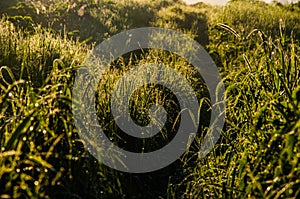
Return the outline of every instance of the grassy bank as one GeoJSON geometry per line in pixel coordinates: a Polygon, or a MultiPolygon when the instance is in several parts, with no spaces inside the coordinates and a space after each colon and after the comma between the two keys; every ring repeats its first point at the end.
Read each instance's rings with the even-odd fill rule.
{"type": "Polygon", "coordinates": [[[233,1],[223,7],[216,7],[203,4],[188,6],[180,1],[94,1],[70,0],[63,3],[59,1],[23,1],[0,2],[0,12],[3,16],[0,22],[0,133],[0,198],[170,198],[300,198],[300,168],[299,164],[300,154],[300,72],[299,68],[300,54],[299,42],[300,38],[300,6],[296,4],[287,6],[250,1],[233,1]],[[177,125],[179,112],[178,102],[170,90],[154,85],[147,85],[136,92],[131,98],[132,116],[137,123],[143,125],[149,119],[146,111],[154,102],[163,104],[169,115],[168,122],[160,137],[150,140],[150,144],[142,140],[129,138],[121,132],[113,121],[110,107],[110,94],[119,78],[128,70],[140,64],[151,63],[164,63],[175,69],[185,77],[193,87],[202,106],[202,118],[198,136],[191,149],[172,165],[160,171],[143,174],[132,174],[115,171],[99,163],[85,148],[74,125],[72,110],[72,88],[76,73],[95,45],[122,30],[145,26],[155,26],[175,29],[188,35],[202,44],[211,55],[218,66],[226,88],[226,121],[221,138],[211,153],[202,159],[198,157],[202,137],[210,117],[207,90],[199,74],[182,58],[168,52],[156,50],[137,51],[116,60],[99,83],[96,108],[99,121],[108,137],[116,144],[131,151],[142,152],[154,150],[163,146],[171,140],[177,125]]]}

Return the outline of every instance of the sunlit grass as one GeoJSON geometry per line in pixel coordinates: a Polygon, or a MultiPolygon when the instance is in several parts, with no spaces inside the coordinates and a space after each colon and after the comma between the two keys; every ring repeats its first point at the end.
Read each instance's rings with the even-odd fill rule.
{"type": "MultiPolygon", "coordinates": [[[[51,3],[28,1],[8,10],[7,16],[0,20],[0,197],[59,198],[66,197],[111,198],[127,198],[148,196],[168,198],[296,198],[300,196],[300,169],[299,165],[300,151],[300,87],[299,8],[261,3],[235,1],[224,7],[215,7],[200,5],[187,7],[180,2],[156,1],[152,4],[148,2],[123,1],[118,3],[114,1],[81,1],[71,0],[67,2],[55,1],[51,3]],[[141,26],[156,26],[170,28],[186,33],[204,45],[217,63],[225,84],[227,97],[226,122],[220,141],[209,155],[200,159],[198,152],[201,146],[201,135],[196,139],[191,148],[181,158],[176,171],[168,175],[168,186],[161,187],[154,174],[134,175],[114,171],[101,164],[88,153],[74,126],[72,111],[72,88],[77,70],[81,67],[93,47],[92,41],[98,42],[122,30],[141,26]],[[78,14],[79,9],[84,9],[83,17],[78,14]],[[165,188],[164,192],[156,191],[165,188]]],[[[172,134],[178,123],[179,108],[176,99],[168,89],[152,85],[146,85],[133,94],[130,101],[131,113],[137,124],[146,125],[149,119],[147,111],[152,104],[164,104],[168,112],[170,125],[162,133],[160,139],[152,139],[149,145],[145,140],[140,141],[124,136],[113,121],[110,108],[110,95],[117,81],[128,71],[139,64],[162,63],[175,69],[186,78],[195,90],[200,103],[203,108],[202,118],[209,120],[209,101],[206,88],[197,72],[182,58],[171,53],[157,50],[150,50],[120,57],[114,61],[99,83],[98,87],[96,108],[100,124],[110,139],[121,147],[140,152],[155,150],[172,140],[172,134]]],[[[203,120],[203,127],[199,130],[199,134],[206,131],[203,120]]]]}

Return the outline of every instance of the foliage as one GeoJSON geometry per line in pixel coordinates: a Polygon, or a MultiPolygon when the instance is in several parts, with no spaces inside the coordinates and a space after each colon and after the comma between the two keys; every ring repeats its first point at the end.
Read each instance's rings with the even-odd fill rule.
{"type": "Polygon", "coordinates": [[[36,27],[33,32],[25,32],[18,30],[9,21],[1,20],[0,25],[1,32],[0,37],[1,44],[0,53],[1,68],[0,73],[1,80],[0,117],[1,152],[0,189],[1,197],[10,196],[14,198],[25,197],[35,198],[54,197],[78,197],[78,195],[84,195],[92,197],[101,197],[105,189],[107,197],[113,195],[113,189],[118,185],[111,185],[116,182],[106,180],[110,174],[105,175],[106,169],[101,168],[94,159],[85,152],[82,142],[78,137],[74,126],[70,100],[72,84],[77,67],[87,55],[87,47],[81,44],[61,38],[44,29],[36,27]],[[89,176],[89,172],[93,172],[93,176],[89,176]],[[89,194],[93,189],[93,195],[89,194]]]}
{"type": "MultiPolygon", "coordinates": [[[[241,0],[233,1],[223,7],[211,6],[200,3],[192,6],[187,6],[181,1],[162,0],[146,1],[131,0],[127,1],[82,0],[52,1],[15,0],[0,2],[0,12],[3,16],[0,23],[0,198],[145,198],[149,197],[178,198],[296,198],[300,196],[300,162],[300,91],[299,78],[300,47],[299,4],[283,5],[278,3],[268,4],[262,2],[241,0]],[[222,137],[211,153],[204,158],[199,158],[198,153],[201,143],[201,132],[205,132],[206,120],[199,130],[199,136],[189,151],[170,167],[157,172],[139,175],[114,171],[101,164],[86,151],[74,125],[71,107],[73,81],[78,69],[93,48],[93,43],[101,41],[123,30],[146,26],[156,26],[173,29],[186,33],[204,45],[218,65],[226,87],[226,123],[222,133],[222,137]]],[[[146,50],[134,52],[116,59],[105,72],[105,76],[99,83],[96,106],[99,122],[104,129],[108,137],[118,145],[132,151],[142,152],[153,150],[167,144],[172,138],[166,129],[161,138],[150,140],[151,144],[126,137],[113,122],[109,107],[109,98],[114,85],[126,71],[140,64],[151,63],[164,63],[177,70],[186,77],[195,90],[203,108],[202,114],[209,119],[207,89],[200,76],[184,59],[171,53],[158,50],[146,50]]],[[[150,85],[146,85],[131,96],[131,113],[136,123],[143,125],[149,120],[147,111],[152,102],[161,102],[168,111],[170,124],[177,123],[178,110],[177,101],[168,89],[150,85]]]]}
{"type": "Polygon", "coordinates": [[[188,178],[180,186],[186,187],[184,194],[188,196],[195,196],[203,198],[219,198],[223,197],[228,198],[252,197],[259,198],[292,198],[299,195],[299,179],[295,176],[299,176],[299,123],[300,119],[299,110],[299,71],[298,67],[300,49],[293,41],[283,44],[284,38],[273,40],[269,38],[269,40],[256,40],[256,48],[241,51],[244,61],[229,60],[228,67],[224,73],[227,97],[227,119],[222,140],[211,155],[203,159],[197,159],[197,167],[187,167],[188,178]]]}

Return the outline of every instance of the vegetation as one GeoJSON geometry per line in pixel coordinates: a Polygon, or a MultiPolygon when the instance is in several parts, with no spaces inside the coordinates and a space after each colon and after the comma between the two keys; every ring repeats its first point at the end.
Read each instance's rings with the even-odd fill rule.
{"type": "Polygon", "coordinates": [[[14,0],[0,2],[0,80],[0,198],[262,198],[300,198],[300,80],[300,43],[300,4],[284,5],[278,3],[268,4],[257,1],[234,0],[223,7],[212,6],[200,3],[189,7],[180,1],[163,0],[145,1],[140,0],[118,1],[84,0],[52,1],[14,0]],[[152,151],[163,146],[172,140],[178,124],[179,107],[172,91],[157,85],[146,85],[130,96],[131,114],[137,124],[146,125],[149,119],[147,110],[154,102],[163,104],[168,113],[168,120],[160,136],[148,140],[129,137],[116,126],[110,110],[110,95],[118,79],[130,69],[140,64],[151,63],[164,63],[177,70],[188,80],[196,92],[201,108],[201,124],[197,138],[188,151],[177,161],[168,167],[158,171],[144,174],[133,174],[116,171],[103,165],[90,155],[79,136],[74,124],[72,110],[72,87],[78,70],[95,45],[107,38],[123,30],[145,26],[156,26],[174,29],[187,34],[203,45],[217,63],[226,88],[226,121],[221,138],[211,153],[203,158],[199,158],[198,153],[201,146],[201,139],[207,128],[210,115],[209,109],[210,101],[205,84],[193,67],[182,58],[172,53],[155,49],[133,52],[118,58],[113,62],[99,83],[96,106],[99,122],[107,135],[114,143],[127,150],[138,152],[152,151]]]}

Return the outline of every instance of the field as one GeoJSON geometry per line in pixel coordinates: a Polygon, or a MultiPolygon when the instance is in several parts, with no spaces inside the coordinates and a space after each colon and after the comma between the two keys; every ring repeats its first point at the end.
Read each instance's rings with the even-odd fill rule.
{"type": "MultiPolygon", "coordinates": [[[[170,198],[300,198],[300,28],[300,3],[285,5],[278,3],[268,4],[253,0],[232,0],[225,7],[213,6],[201,3],[189,6],[178,0],[120,0],[50,0],[12,0],[0,2],[0,192],[0,198],[170,198]],[[195,139],[190,148],[177,160],[168,166],[159,170],[146,173],[132,173],[115,170],[98,161],[90,152],[75,126],[73,104],[73,89],[76,76],[95,47],[102,42],[120,32],[141,27],[156,27],[172,29],[185,34],[201,44],[213,59],[217,66],[225,87],[226,118],[224,126],[221,130],[221,137],[210,153],[204,157],[199,156],[204,137],[209,130],[209,123],[211,115],[211,101],[206,83],[193,66],[177,54],[158,49],[137,50],[116,58],[104,72],[97,86],[95,97],[95,108],[99,124],[111,142],[123,149],[137,153],[146,153],[159,149],[172,141],[180,125],[181,110],[175,95],[170,89],[160,85],[146,84],[135,91],[129,98],[130,115],[136,124],[144,127],[150,122],[149,109],[153,104],[161,104],[167,113],[167,119],[159,135],[144,140],[129,136],[118,127],[113,116],[110,97],[118,80],[127,72],[139,65],[152,63],[168,65],[184,77],[195,92],[200,107],[199,114],[199,125],[195,139]]],[[[167,38],[166,42],[177,43],[171,38],[167,38]]],[[[170,80],[176,85],[175,79],[171,75],[170,80]]],[[[183,47],[182,51],[189,51],[189,47],[183,47]]]]}

